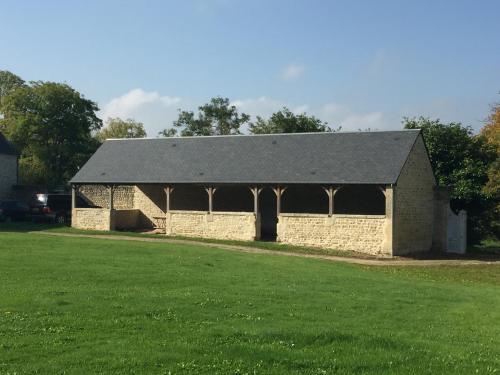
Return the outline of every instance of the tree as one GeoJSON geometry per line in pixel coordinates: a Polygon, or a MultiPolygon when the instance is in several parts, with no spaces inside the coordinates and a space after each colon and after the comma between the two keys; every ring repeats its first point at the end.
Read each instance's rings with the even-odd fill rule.
{"type": "Polygon", "coordinates": [[[485,126],[481,130],[480,134],[485,140],[496,152],[496,159],[491,165],[488,171],[488,181],[484,187],[483,192],[494,201],[494,207],[491,213],[493,220],[493,226],[495,235],[499,238],[500,230],[500,104],[493,106],[490,115],[485,126]]]}
{"type": "Polygon", "coordinates": [[[284,106],[283,109],[272,114],[268,120],[261,118],[263,117],[257,116],[256,122],[250,124],[250,132],[253,134],[289,133],[320,132],[329,132],[333,131],[326,123],[313,116],[309,116],[305,113],[299,114],[295,114],[284,106]]]}
{"type": "Polygon", "coordinates": [[[158,135],[167,136],[173,136],[177,134],[177,128],[181,129],[180,135],[185,136],[201,136],[224,135],[233,135],[240,134],[240,127],[249,121],[250,116],[244,113],[240,114],[235,106],[231,105],[228,98],[216,97],[211,99],[209,103],[199,107],[199,111],[196,116],[193,111],[180,111],[178,118],[174,123],[174,128],[162,130],[158,135]]]}
{"type": "Polygon", "coordinates": [[[99,141],[102,142],[110,138],[143,138],[147,136],[143,123],[130,119],[123,120],[119,118],[109,118],[106,122],[106,126],[98,132],[97,132],[96,136],[99,141]]]}
{"type": "Polygon", "coordinates": [[[158,133],[159,136],[162,137],[173,137],[177,135],[177,129],[173,128],[167,128],[158,133]]]}
{"type": "Polygon", "coordinates": [[[24,86],[25,82],[18,76],[8,71],[4,71],[0,70],[0,111],[1,113],[2,100],[5,96],[18,87],[24,86]]]}
{"type": "Polygon", "coordinates": [[[433,169],[439,185],[449,187],[450,191],[451,205],[455,211],[463,209],[468,212],[468,238],[471,243],[476,243],[492,232],[491,219],[488,215],[493,201],[484,193],[483,188],[488,181],[488,169],[495,159],[495,152],[485,141],[483,137],[474,136],[471,128],[457,123],[444,124],[437,120],[421,117],[417,118],[404,118],[403,122],[405,129],[421,129],[433,169]]]}
{"type": "Polygon", "coordinates": [[[97,104],[85,98],[71,87],[65,84],[38,81],[17,88],[4,97],[2,108],[4,117],[0,122],[7,136],[17,147],[21,151],[20,166],[20,174],[24,183],[31,183],[44,184],[51,186],[67,182],[95,150],[99,143],[91,135],[102,127],[102,122],[96,115],[98,108],[97,104]]]}

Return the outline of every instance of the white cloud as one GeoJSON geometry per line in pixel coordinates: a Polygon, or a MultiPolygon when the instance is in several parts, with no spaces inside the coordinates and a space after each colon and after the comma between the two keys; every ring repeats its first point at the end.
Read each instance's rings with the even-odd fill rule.
{"type": "Polygon", "coordinates": [[[299,105],[291,109],[292,112],[297,115],[300,114],[305,113],[303,112],[308,112],[310,108],[309,109],[309,105],[305,104],[301,105],[299,105]]]}
{"type": "Polygon", "coordinates": [[[312,106],[305,104],[293,105],[284,101],[263,96],[258,98],[242,99],[234,101],[230,104],[234,105],[241,111],[251,115],[253,120],[258,116],[267,118],[273,113],[281,109],[286,106],[295,114],[300,114],[305,112],[327,122],[333,129],[341,126],[343,131],[353,131],[369,129],[374,130],[382,130],[388,128],[383,113],[379,111],[375,111],[363,113],[355,112],[348,107],[337,103],[327,103],[323,105],[316,106],[312,106]]]}
{"type": "MultiPolygon", "coordinates": [[[[314,105],[287,102],[265,96],[254,98],[239,99],[231,102],[240,111],[249,114],[253,122],[257,116],[268,118],[272,114],[286,106],[295,114],[299,114],[305,112],[327,122],[333,128],[341,126],[343,131],[356,131],[360,129],[382,130],[390,128],[387,123],[384,114],[380,111],[362,112],[353,110],[349,107],[338,103],[332,102],[324,104],[314,105]]],[[[113,99],[104,105],[100,114],[103,119],[110,117],[132,118],[144,123],[148,136],[154,137],[163,129],[172,127],[173,121],[177,119],[179,106],[186,110],[195,110],[202,103],[194,102],[192,99],[161,95],[157,91],[148,92],[141,89],[133,89],[123,95],[113,99]]],[[[243,127],[242,132],[246,133],[247,129],[243,127]]]]}
{"type": "Polygon", "coordinates": [[[265,96],[262,96],[258,98],[253,98],[237,100],[233,101],[231,104],[237,107],[241,111],[251,115],[253,119],[257,116],[266,117],[279,110],[287,104],[285,102],[269,98],[265,96]]]}
{"type": "Polygon", "coordinates": [[[182,100],[177,97],[165,96],[161,96],[157,91],[147,92],[139,88],[133,89],[121,96],[113,99],[108,103],[106,104],[101,112],[104,119],[111,117],[130,117],[140,108],[147,104],[158,104],[169,107],[178,103],[182,100]]]}
{"type": "Polygon", "coordinates": [[[303,104],[295,106],[291,106],[284,101],[272,99],[265,96],[261,96],[261,97],[254,99],[253,98],[233,101],[231,104],[237,107],[239,110],[248,114],[255,118],[256,116],[267,117],[273,113],[280,110],[284,107],[288,108],[295,114],[300,114],[309,110],[309,105],[303,104]]]}
{"type": "Polygon", "coordinates": [[[365,113],[359,113],[352,111],[349,107],[336,103],[327,103],[322,107],[318,113],[318,117],[328,122],[330,126],[335,128],[341,126],[343,131],[353,131],[370,129],[373,130],[380,130],[387,129],[387,124],[384,123],[384,116],[382,112],[376,111],[365,113]]]}
{"type": "Polygon", "coordinates": [[[103,108],[100,112],[100,117],[105,120],[110,117],[131,118],[144,123],[148,136],[156,136],[157,133],[167,127],[171,127],[173,122],[177,116],[177,109],[182,100],[178,97],[174,96],[164,96],[155,91],[149,92],[139,88],[131,90],[123,95],[113,99],[103,106],[103,108]]]}
{"type": "Polygon", "coordinates": [[[291,64],[287,66],[286,66],[281,73],[281,79],[287,81],[293,80],[298,78],[304,73],[305,69],[306,68],[302,65],[296,64],[291,64]]]}

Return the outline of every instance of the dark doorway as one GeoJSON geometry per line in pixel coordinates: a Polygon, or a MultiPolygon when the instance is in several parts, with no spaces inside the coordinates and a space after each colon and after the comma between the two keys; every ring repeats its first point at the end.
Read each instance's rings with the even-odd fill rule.
{"type": "Polygon", "coordinates": [[[261,239],[267,241],[276,241],[277,235],[277,223],[278,219],[277,217],[276,196],[274,192],[271,188],[264,188],[259,196],[259,201],[261,220],[261,239]]]}

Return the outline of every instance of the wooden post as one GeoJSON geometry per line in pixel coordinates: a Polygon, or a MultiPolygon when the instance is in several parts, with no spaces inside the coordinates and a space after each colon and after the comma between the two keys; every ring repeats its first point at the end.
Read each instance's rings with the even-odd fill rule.
{"type": "Polygon", "coordinates": [[[164,212],[168,213],[170,210],[170,196],[173,191],[174,191],[174,188],[170,186],[165,186],[164,189],[166,196],[166,211],[164,212]]]}
{"type": "Polygon", "coordinates": [[[386,187],[384,186],[385,187],[381,186],[377,186],[380,191],[384,194],[385,197],[386,195],[386,187]]]}
{"type": "Polygon", "coordinates": [[[73,184],[74,185],[71,185],[71,202],[72,212],[76,207],[76,199],[78,186],[73,184]]]}
{"type": "Polygon", "coordinates": [[[327,187],[323,187],[324,190],[328,196],[328,201],[329,205],[328,210],[328,216],[330,216],[331,217],[334,213],[334,197],[339,188],[334,188],[333,186],[329,186],[327,187]]]}
{"type": "Polygon", "coordinates": [[[257,215],[258,215],[259,209],[259,196],[263,188],[255,187],[250,187],[250,189],[254,197],[254,214],[257,215]]]}
{"type": "Polygon", "coordinates": [[[112,210],[114,209],[114,189],[115,189],[114,185],[109,185],[109,209],[112,210]]]}
{"type": "Polygon", "coordinates": [[[213,187],[209,187],[204,189],[207,191],[209,199],[209,213],[212,213],[213,209],[213,198],[214,194],[217,189],[218,188],[213,187]]]}
{"type": "Polygon", "coordinates": [[[273,188],[274,193],[275,192],[277,200],[277,215],[279,218],[279,216],[281,212],[281,198],[283,194],[286,190],[286,187],[282,187],[278,186],[279,187],[273,188]]]}

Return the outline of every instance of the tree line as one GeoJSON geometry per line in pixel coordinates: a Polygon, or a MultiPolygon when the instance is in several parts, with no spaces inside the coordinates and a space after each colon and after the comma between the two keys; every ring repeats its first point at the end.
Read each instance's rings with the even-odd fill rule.
{"type": "MultiPolygon", "coordinates": [[[[22,184],[64,185],[88,159],[104,140],[111,138],[139,138],[147,136],[144,125],[132,119],[109,118],[105,123],[97,116],[98,104],[86,98],[67,84],[37,81],[27,82],[11,72],[0,70],[0,131],[20,150],[19,169],[22,184]]],[[[479,134],[474,134],[471,127],[456,123],[444,123],[436,119],[421,118],[403,118],[402,127],[408,129],[421,129],[438,183],[449,187],[452,207],[456,210],[466,209],[469,217],[469,237],[472,242],[489,235],[499,237],[500,223],[500,104],[492,105],[491,112],[479,134]]],[[[236,135],[246,129],[251,134],[318,132],[333,132],[341,129],[329,127],[328,123],[306,113],[297,114],[285,107],[266,118],[258,116],[252,122],[249,115],[238,110],[228,98],[214,97],[207,103],[199,107],[197,112],[181,110],[171,127],[159,132],[158,137],[189,136],[236,135]]]]}

